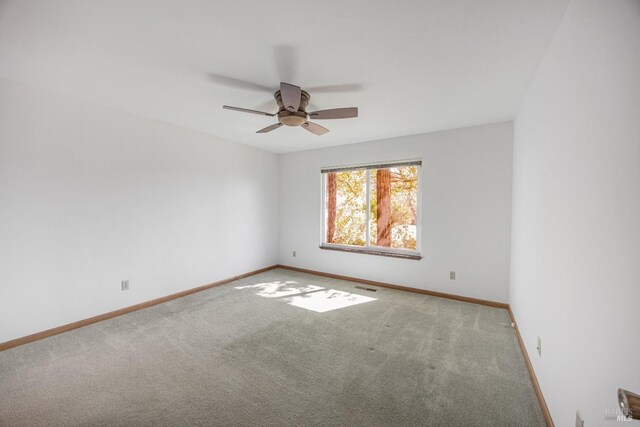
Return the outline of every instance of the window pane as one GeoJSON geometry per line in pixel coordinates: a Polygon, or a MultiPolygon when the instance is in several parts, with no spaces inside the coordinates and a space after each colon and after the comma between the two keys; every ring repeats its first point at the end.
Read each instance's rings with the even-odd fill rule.
{"type": "Polygon", "coordinates": [[[355,171],[347,171],[326,173],[326,229],[327,233],[325,237],[327,243],[350,245],[365,246],[366,242],[366,170],[357,170],[355,171]]]}
{"type": "Polygon", "coordinates": [[[370,245],[375,246],[415,250],[417,234],[417,208],[418,174],[417,166],[400,167],[370,170],[370,245]]]}

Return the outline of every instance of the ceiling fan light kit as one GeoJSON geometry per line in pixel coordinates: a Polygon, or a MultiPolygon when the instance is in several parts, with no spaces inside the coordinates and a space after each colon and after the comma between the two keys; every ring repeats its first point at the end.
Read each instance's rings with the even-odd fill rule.
{"type": "Polygon", "coordinates": [[[357,107],[340,108],[334,109],[316,111],[307,113],[306,109],[309,103],[310,97],[309,93],[294,85],[282,82],[280,82],[280,89],[273,94],[279,109],[277,113],[270,113],[254,110],[224,105],[223,108],[235,111],[268,116],[277,116],[279,122],[259,130],[255,133],[266,133],[279,128],[283,125],[293,127],[300,126],[304,129],[314,134],[319,136],[329,132],[329,130],[315,123],[307,121],[310,118],[318,120],[327,119],[332,119],[353,118],[358,117],[358,111],[357,107]]]}

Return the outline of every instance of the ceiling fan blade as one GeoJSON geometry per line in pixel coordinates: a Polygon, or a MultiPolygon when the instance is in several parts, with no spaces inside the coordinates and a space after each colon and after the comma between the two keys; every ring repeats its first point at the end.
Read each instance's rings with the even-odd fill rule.
{"type": "Polygon", "coordinates": [[[255,114],[269,116],[273,117],[275,114],[254,110],[243,108],[224,105],[223,108],[224,109],[255,114]]]}
{"type": "Polygon", "coordinates": [[[307,122],[302,125],[304,129],[319,136],[325,134],[330,131],[324,127],[312,122],[307,122]]]}
{"type": "Polygon", "coordinates": [[[300,105],[301,97],[301,88],[297,86],[282,82],[281,81],[280,87],[280,91],[282,100],[284,105],[287,110],[293,112],[297,111],[300,105]]]}
{"type": "Polygon", "coordinates": [[[266,133],[276,129],[282,126],[282,123],[276,123],[276,124],[268,126],[256,132],[257,133],[266,133]]]}
{"type": "Polygon", "coordinates": [[[278,108],[276,102],[273,97],[270,100],[254,107],[255,109],[259,111],[268,110],[277,110],[278,108]]]}
{"type": "Polygon", "coordinates": [[[310,87],[306,88],[305,90],[310,93],[338,93],[359,92],[363,90],[364,86],[358,83],[353,84],[345,84],[329,85],[310,87]]]}
{"type": "Polygon", "coordinates": [[[284,45],[276,45],[274,48],[274,56],[279,78],[283,80],[293,81],[295,77],[295,72],[296,64],[298,64],[298,50],[295,46],[282,44],[284,45]]]}
{"type": "Polygon", "coordinates": [[[255,83],[238,79],[231,77],[213,73],[209,73],[208,76],[209,80],[214,83],[220,85],[238,89],[249,90],[272,93],[275,91],[270,87],[255,83]]]}
{"type": "Polygon", "coordinates": [[[313,119],[336,119],[353,118],[358,117],[358,107],[348,107],[346,108],[340,108],[324,110],[317,111],[309,113],[309,117],[313,119]]]}

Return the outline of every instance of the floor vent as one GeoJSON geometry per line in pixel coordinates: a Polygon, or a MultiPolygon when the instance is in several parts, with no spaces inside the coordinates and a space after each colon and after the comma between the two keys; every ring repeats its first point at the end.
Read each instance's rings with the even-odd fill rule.
{"type": "Polygon", "coordinates": [[[376,290],[378,289],[366,287],[357,285],[355,288],[369,291],[374,292],[378,291],[376,290]]]}

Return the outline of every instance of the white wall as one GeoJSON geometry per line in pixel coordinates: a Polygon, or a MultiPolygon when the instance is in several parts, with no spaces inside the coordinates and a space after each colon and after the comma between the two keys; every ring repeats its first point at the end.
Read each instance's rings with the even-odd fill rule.
{"type": "Polygon", "coordinates": [[[482,126],[281,155],[280,162],[279,261],[283,264],[414,287],[504,302],[508,299],[510,240],[512,150],[512,123],[506,122],[482,126]],[[418,261],[324,250],[319,249],[321,234],[321,167],[408,158],[422,158],[422,260],[418,261]],[[450,281],[448,273],[453,270],[457,272],[457,281],[450,281]],[[291,257],[295,249],[297,257],[291,257]]]}
{"type": "Polygon", "coordinates": [[[277,155],[185,130],[174,126],[95,106],[0,78],[0,260],[0,342],[8,340],[274,264],[277,250],[277,155]],[[120,282],[129,278],[131,290],[120,291],[120,282]]]}
{"type": "Polygon", "coordinates": [[[617,409],[616,391],[619,386],[640,393],[640,170],[640,0],[578,0],[571,4],[519,111],[515,125],[512,268],[510,301],[555,423],[559,426],[573,425],[577,408],[582,412],[587,426],[610,425],[605,420],[605,411],[617,409]],[[538,357],[535,347],[536,336],[542,337],[542,357],[538,357]]]}

